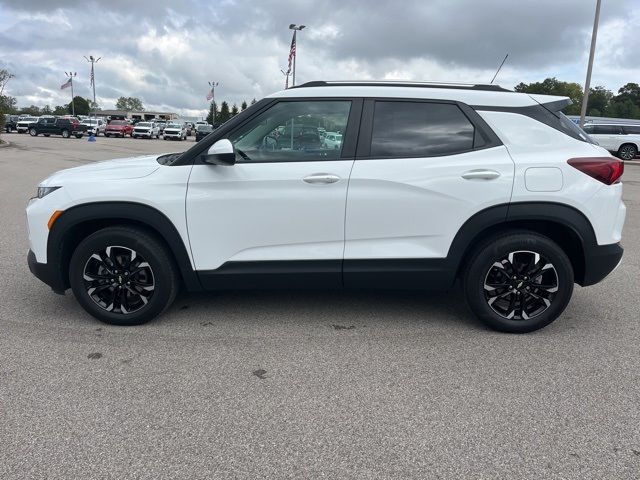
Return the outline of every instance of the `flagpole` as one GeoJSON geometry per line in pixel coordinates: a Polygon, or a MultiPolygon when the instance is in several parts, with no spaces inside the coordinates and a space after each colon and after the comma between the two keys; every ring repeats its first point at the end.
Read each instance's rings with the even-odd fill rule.
{"type": "Polygon", "coordinates": [[[98,57],[96,60],[93,55],[91,55],[87,58],[85,55],[84,57],[90,64],[91,62],[91,71],[90,78],[92,86],[93,92],[93,104],[92,108],[94,111],[94,118],[95,116],[95,109],[97,102],[96,103],[95,83],[95,79],[94,64],[98,62],[101,58],[102,57],[98,57]]]}
{"type": "Polygon", "coordinates": [[[73,83],[73,79],[77,74],[78,73],[69,72],[65,72],[65,75],[69,78],[71,90],[71,95],[72,99],[71,103],[72,109],[72,116],[76,117],[75,116],[74,94],[73,83]]]}
{"type": "Polygon", "coordinates": [[[212,117],[212,125],[215,125],[216,110],[215,97],[215,87],[218,86],[219,82],[211,81],[209,81],[209,85],[211,86],[211,96],[212,96],[211,100],[213,104],[212,117]]]}
{"type": "Polygon", "coordinates": [[[297,46],[297,32],[305,28],[305,25],[289,24],[289,29],[294,31],[293,36],[292,44],[295,48],[295,51],[293,57],[292,83],[292,87],[295,86],[296,72],[296,68],[297,46]]]}

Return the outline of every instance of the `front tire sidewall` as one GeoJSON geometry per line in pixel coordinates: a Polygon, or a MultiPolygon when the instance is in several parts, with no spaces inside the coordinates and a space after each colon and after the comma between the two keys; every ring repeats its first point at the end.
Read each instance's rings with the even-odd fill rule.
{"type": "Polygon", "coordinates": [[[95,233],[83,240],[73,253],[69,269],[69,278],[71,287],[75,297],[85,310],[100,321],[111,324],[125,326],[143,324],[158,316],[168,307],[175,297],[178,288],[176,275],[173,263],[163,246],[156,240],[144,232],[126,228],[115,227],[102,230],[95,233]],[[155,287],[154,294],[146,305],[139,310],[130,314],[123,314],[108,312],[93,301],[86,291],[83,278],[85,264],[92,254],[102,250],[110,245],[127,247],[134,250],[148,262],[153,272],[155,287]]]}
{"type": "Polygon", "coordinates": [[[469,264],[464,279],[464,287],[466,300],[469,307],[478,318],[490,327],[499,331],[514,333],[524,333],[533,331],[543,328],[553,322],[565,309],[571,297],[573,291],[574,277],[571,262],[559,246],[547,238],[532,232],[531,233],[507,235],[499,238],[495,238],[478,249],[469,264]],[[542,313],[527,320],[509,320],[497,314],[488,304],[484,294],[484,282],[487,274],[493,263],[505,257],[512,251],[525,250],[539,253],[551,262],[556,270],[558,281],[558,291],[550,306],[542,313]]]}

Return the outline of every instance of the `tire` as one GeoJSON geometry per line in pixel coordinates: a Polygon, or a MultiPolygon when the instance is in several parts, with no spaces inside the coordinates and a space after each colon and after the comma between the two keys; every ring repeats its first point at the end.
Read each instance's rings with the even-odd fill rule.
{"type": "Polygon", "coordinates": [[[36,137],[38,134],[37,130],[35,128],[31,128],[29,131],[29,133],[32,137],[36,137]]]}
{"type": "Polygon", "coordinates": [[[172,258],[166,247],[153,236],[143,230],[130,227],[121,226],[102,229],[90,235],[81,242],[73,253],[69,267],[69,280],[74,295],[82,307],[91,315],[103,322],[115,325],[126,326],[143,324],[159,316],[171,305],[179,289],[179,277],[172,258]],[[128,283],[127,273],[132,264],[136,273],[128,283]],[[97,277],[93,282],[87,279],[97,277]]]}
{"type": "Polygon", "coordinates": [[[135,139],[139,138],[137,136],[133,135],[131,136],[135,139]]]}
{"type": "Polygon", "coordinates": [[[77,139],[81,139],[83,136],[83,134],[77,134],[75,136],[77,139]]]}
{"type": "Polygon", "coordinates": [[[632,160],[638,155],[638,150],[636,146],[632,144],[623,144],[619,149],[617,153],[618,157],[624,160],[632,160]]]}
{"type": "Polygon", "coordinates": [[[110,136],[110,134],[106,133],[103,135],[107,138],[111,137],[110,136]]]}
{"type": "Polygon", "coordinates": [[[48,137],[50,137],[50,134],[43,134],[43,136],[48,137]]]}
{"type": "Polygon", "coordinates": [[[495,330],[512,333],[528,333],[542,328],[553,322],[565,309],[573,293],[574,276],[571,262],[563,250],[549,238],[533,232],[519,230],[492,237],[481,244],[470,256],[463,277],[464,293],[467,304],[476,317],[495,330]],[[537,287],[544,284],[546,288],[537,287]]]}
{"type": "Polygon", "coordinates": [[[70,132],[67,130],[62,130],[61,134],[63,138],[70,138],[70,132]]]}

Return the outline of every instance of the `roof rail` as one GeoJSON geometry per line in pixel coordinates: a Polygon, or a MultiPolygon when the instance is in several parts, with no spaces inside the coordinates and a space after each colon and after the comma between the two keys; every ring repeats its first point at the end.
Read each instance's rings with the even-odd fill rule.
{"type": "Polygon", "coordinates": [[[488,84],[466,84],[454,83],[432,82],[417,82],[395,81],[320,81],[311,81],[290,88],[326,87],[333,86],[380,86],[403,87],[433,88],[454,89],[475,90],[504,92],[513,92],[498,85],[488,84]]]}

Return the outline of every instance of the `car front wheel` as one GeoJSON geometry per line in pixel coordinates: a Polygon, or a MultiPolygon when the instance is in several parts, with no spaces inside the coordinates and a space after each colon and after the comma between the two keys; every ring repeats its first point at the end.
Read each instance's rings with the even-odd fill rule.
{"type": "Polygon", "coordinates": [[[32,128],[29,130],[29,134],[34,137],[38,135],[37,130],[34,128],[32,128]]]}
{"type": "Polygon", "coordinates": [[[558,245],[548,238],[533,232],[518,231],[491,238],[479,246],[472,255],[463,278],[465,295],[468,306],[479,319],[492,328],[500,331],[514,333],[525,333],[540,329],[550,324],[563,312],[569,301],[573,291],[574,277],[572,265],[566,254],[558,245]]]}
{"type": "Polygon", "coordinates": [[[100,321],[116,325],[137,325],[150,321],[165,311],[172,303],[177,293],[179,285],[178,275],[172,259],[166,248],[153,236],[142,230],[122,226],[106,228],[90,235],[79,244],[72,256],[69,268],[69,280],[75,297],[85,310],[100,321]]]}

